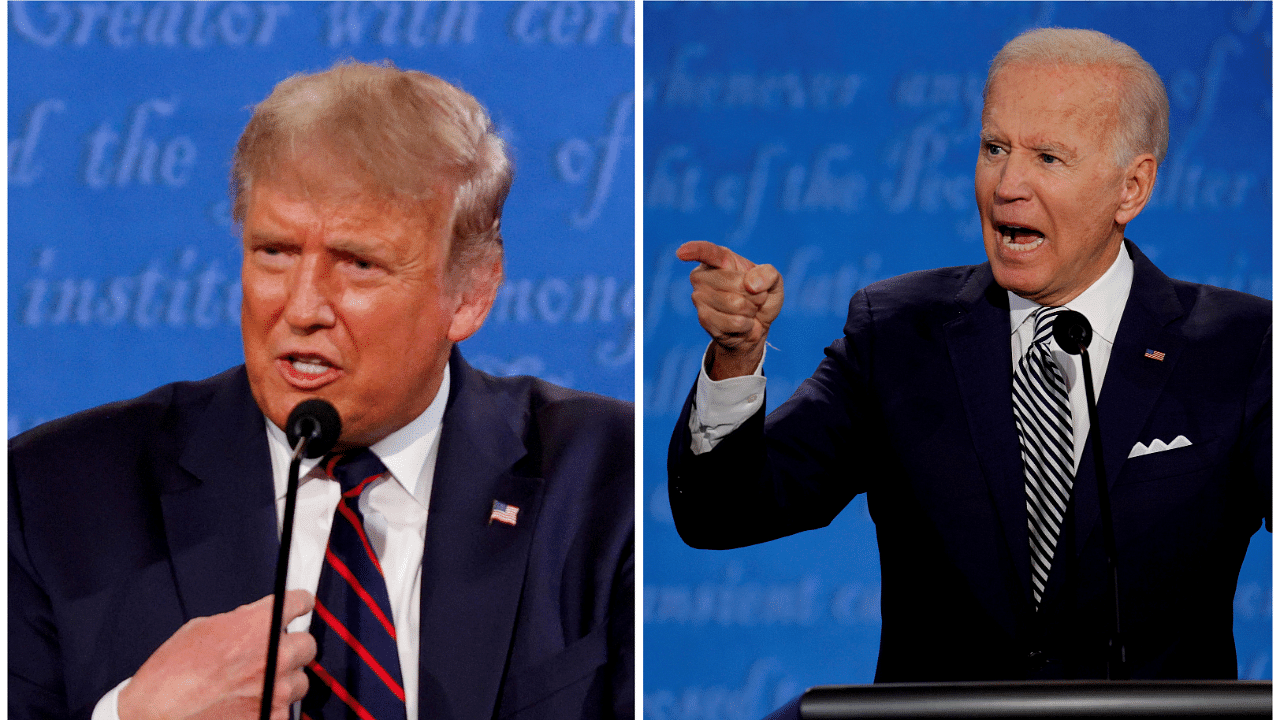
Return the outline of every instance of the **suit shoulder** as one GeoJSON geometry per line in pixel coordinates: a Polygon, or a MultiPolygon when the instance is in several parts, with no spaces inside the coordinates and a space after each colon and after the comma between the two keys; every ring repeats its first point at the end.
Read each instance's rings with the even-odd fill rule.
{"type": "Polygon", "coordinates": [[[946,310],[954,308],[961,293],[974,282],[985,283],[981,272],[986,266],[980,265],[939,268],[912,272],[875,282],[859,290],[850,302],[850,314],[860,311],[866,311],[880,318],[893,317],[903,313],[916,314],[923,312],[946,310]]]}
{"type": "Polygon", "coordinates": [[[589,392],[571,389],[529,376],[497,377],[480,372],[480,376],[490,390],[501,394],[524,412],[524,418],[511,420],[530,454],[526,459],[543,478],[574,476],[575,482],[590,485],[611,485],[618,481],[629,486],[634,474],[634,412],[632,403],[589,392]]]}
{"type": "Polygon", "coordinates": [[[865,287],[863,292],[885,300],[896,299],[905,302],[923,302],[952,301],[960,291],[983,266],[976,265],[937,268],[911,272],[878,281],[865,287]]]}
{"type": "Polygon", "coordinates": [[[572,389],[530,376],[515,376],[499,377],[476,371],[491,389],[519,401],[546,432],[591,436],[602,435],[625,435],[628,439],[632,438],[634,423],[634,405],[629,402],[590,392],[572,389]]]}
{"type": "Polygon", "coordinates": [[[173,428],[176,424],[175,419],[186,411],[206,404],[221,387],[235,379],[237,373],[243,374],[243,368],[236,368],[203,380],[179,382],[163,385],[135,398],[105,404],[50,421],[15,436],[9,443],[10,457],[51,456],[67,453],[68,448],[75,446],[107,450],[117,454],[129,448],[137,447],[156,432],[173,428]]]}
{"type": "Polygon", "coordinates": [[[1246,337],[1268,334],[1272,324],[1272,304],[1269,300],[1242,292],[1219,287],[1171,279],[1178,297],[1187,311],[1187,318],[1183,326],[1185,331],[1195,336],[1242,339],[1246,337]]]}
{"type": "Polygon", "coordinates": [[[630,444],[633,440],[634,416],[634,407],[632,403],[589,392],[575,390],[538,380],[533,395],[535,411],[548,423],[563,424],[588,430],[588,434],[597,434],[630,444]]]}
{"type": "Polygon", "coordinates": [[[1194,306],[1202,311],[1210,310],[1251,319],[1258,321],[1263,320],[1270,321],[1272,310],[1271,300],[1240,291],[1204,284],[1195,283],[1176,279],[1171,279],[1179,296],[1189,306],[1194,306]]]}

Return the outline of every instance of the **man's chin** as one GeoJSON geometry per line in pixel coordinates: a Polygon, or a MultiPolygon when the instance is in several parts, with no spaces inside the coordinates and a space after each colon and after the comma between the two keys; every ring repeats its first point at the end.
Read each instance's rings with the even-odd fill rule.
{"type": "Polygon", "coordinates": [[[992,263],[992,270],[995,281],[1000,287],[1024,298],[1031,299],[1044,292],[1044,284],[1040,274],[1027,269],[1016,269],[1008,267],[1000,263],[992,263]]]}
{"type": "Polygon", "coordinates": [[[307,400],[318,398],[323,399],[337,406],[332,399],[325,397],[321,394],[304,392],[291,388],[274,388],[263,390],[257,387],[253,387],[251,382],[252,394],[258,406],[266,417],[281,430],[286,429],[289,416],[298,405],[307,400]]]}

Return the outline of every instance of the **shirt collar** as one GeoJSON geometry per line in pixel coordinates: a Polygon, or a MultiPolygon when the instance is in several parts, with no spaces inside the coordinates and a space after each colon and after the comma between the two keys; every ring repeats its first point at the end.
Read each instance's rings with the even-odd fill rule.
{"type": "MultiPolygon", "coordinates": [[[[1122,243],[1117,257],[1106,272],[1088,288],[1064,306],[1084,315],[1091,325],[1093,333],[1113,345],[1123,311],[1131,287],[1134,272],[1132,259],[1122,243]]],[[[1007,290],[1010,308],[1010,334],[1017,333],[1020,326],[1041,306],[1034,302],[1023,298],[1007,290]]]]}
{"type": "MultiPolygon", "coordinates": [[[[416,491],[429,455],[440,433],[444,411],[450,388],[450,370],[446,364],[439,390],[427,408],[411,422],[370,447],[387,468],[390,473],[411,496],[418,497],[416,491]]],[[[277,500],[283,499],[287,491],[288,468],[292,454],[285,432],[268,419],[266,423],[277,500]]],[[[300,468],[300,483],[315,478],[327,477],[318,467],[321,458],[308,459],[303,458],[300,468]]]]}

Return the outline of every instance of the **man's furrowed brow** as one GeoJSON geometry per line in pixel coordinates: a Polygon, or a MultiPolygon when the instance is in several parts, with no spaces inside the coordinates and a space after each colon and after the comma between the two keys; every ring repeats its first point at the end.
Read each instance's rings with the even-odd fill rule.
{"type": "Polygon", "coordinates": [[[328,240],[325,244],[328,251],[356,255],[370,254],[380,246],[378,242],[366,239],[354,234],[343,234],[328,240]]]}
{"type": "Polygon", "coordinates": [[[260,229],[256,229],[245,233],[244,237],[249,244],[257,246],[268,245],[283,245],[295,242],[285,234],[260,229]]]}
{"type": "Polygon", "coordinates": [[[984,144],[991,143],[997,143],[1003,140],[1003,135],[993,130],[984,127],[980,133],[980,142],[984,144]]]}
{"type": "Polygon", "coordinates": [[[1029,145],[1030,149],[1037,153],[1042,153],[1052,155],[1066,159],[1073,158],[1078,154],[1074,148],[1056,141],[1048,140],[1037,140],[1029,145]]]}

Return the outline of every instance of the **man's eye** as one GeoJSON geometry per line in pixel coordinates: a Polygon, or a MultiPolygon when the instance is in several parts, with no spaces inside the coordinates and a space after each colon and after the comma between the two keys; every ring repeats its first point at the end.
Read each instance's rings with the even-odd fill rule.
{"type": "Polygon", "coordinates": [[[1041,156],[1043,161],[1047,164],[1055,164],[1060,162],[1060,160],[1054,156],[1046,153],[1042,153],[1041,156]]]}
{"type": "Polygon", "coordinates": [[[985,147],[986,153],[990,155],[997,155],[1003,150],[999,146],[993,143],[988,143],[985,147]]]}
{"type": "Polygon", "coordinates": [[[347,267],[356,272],[364,274],[378,271],[382,266],[375,260],[349,255],[343,261],[347,267]]]}

